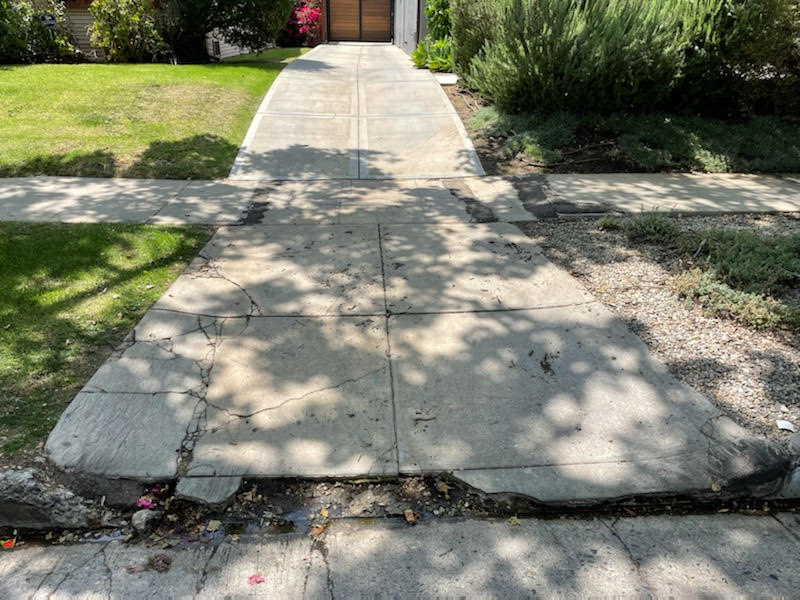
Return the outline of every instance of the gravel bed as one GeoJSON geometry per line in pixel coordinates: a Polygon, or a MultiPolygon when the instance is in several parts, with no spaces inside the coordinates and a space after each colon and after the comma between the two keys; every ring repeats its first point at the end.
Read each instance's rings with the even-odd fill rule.
{"type": "MultiPolygon", "coordinates": [[[[757,331],[728,319],[707,317],[699,307],[689,306],[669,288],[677,256],[673,253],[650,246],[633,246],[621,232],[599,231],[593,219],[572,220],[531,222],[517,224],[541,247],[549,258],[581,280],[596,297],[613,311],[648,345],[655,356],[667,365],[674,375],[711,399],[732,418],[753,432],[786,443],[792,435],[777,428],[776,419],[789,420],[800,430],[800,337],[784,332],[757,331]]],[[[800,232],[800,215],[732,215],[708,217],[684,217],[677,220],[682,230],[717,228],[744,229],[776,234],[800,232]]]]}

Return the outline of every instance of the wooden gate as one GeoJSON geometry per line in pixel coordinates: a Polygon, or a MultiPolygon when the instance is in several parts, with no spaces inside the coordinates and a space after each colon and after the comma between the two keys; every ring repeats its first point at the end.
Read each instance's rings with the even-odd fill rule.
{"type": "Polygon", "coordinates": [[[365,41],[388,42],[392,39],[391,25],[392,17],[392,0],[328,0],[329,40],[334,41],[365,41]]]}

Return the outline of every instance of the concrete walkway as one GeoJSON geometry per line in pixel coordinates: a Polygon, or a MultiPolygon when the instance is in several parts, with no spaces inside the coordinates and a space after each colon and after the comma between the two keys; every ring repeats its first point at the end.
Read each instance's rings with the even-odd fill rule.
{"type": "Polygon", "coordinates": [[[372,44],[323,44],[289,64],[277,78],[261,105],[241,148],[230,175],[232,179],[258,180],[313,179],[381,179],[483,175],[482,167],[459,118],[440,85],[429,71],[414,69],[408,56],[394,45],[372,44]]]}
{"type": "Polygon", "coordinates": [[[504,521],[431,521],[412,528],[392,522],[336,522],[316,541],[301,533],[278,535],[243,535],[236,544],[221,536],[210,543],[184,543],[166,551],[140,543],[103,542],[54,547],[36,546],[3,552],[0,562],[0,595],[5,598],[59,599],[110,598],[342,598],[479,597],[483,598],[564,597],[730,598],[749,597],[796,597],[800,581],[797,568],[800,528],[796,514],[784,513],[769,517],[750,517],[739,515],[680,516],[576,520],[522,520],[515,527],[504,521]],[[148,571],[130,574],[126,568],[138,569],[160,553],[172,559],[167,572],[148,571]],[[263,583],[248,584],[252,575],[263,576],[263,583]]]}
{"type": "Polygon", "coordinates": [[[649,353],[646,346],[572,277],[552,264],[515,226],[498,221],[497,214],[516,221],[525,208],[503,181],[476,179],[446,184],[439,181],[336,182],[269,184],[254,192],[240,226],[220,228],[204,250],[140,322],[131,338],[92,378],[67,409],[46,444],[50,459],[62,469],[109,478],[220,483],[234,491],[242,477],[350,477],[447,472],[487,492],[513,492],[554,503],[593,502],[633,495],[682,493],[699,497],[776,493],[787,473],[789,458],[772,443],[748,435],[703,397],[675,379],[649,353]]]}
{"type": "Polygon", "coordinates": [[[249,214],[257,211],[263,224],[308,224],[476,222],[490,220],[509,222],[587,214],[657,212],[695,214],[716,214],[754,212],[800,212],[800,178],[745,175],[693,175],[602,174],[596,175],[542,175],[511,177],[479,177],[377,181],[340,180],[316,181],[194,181],[41,177],[0,179],[0,220],[55,222],[130,222],[137,223],[234,225],[246,222],[249,214]]]}

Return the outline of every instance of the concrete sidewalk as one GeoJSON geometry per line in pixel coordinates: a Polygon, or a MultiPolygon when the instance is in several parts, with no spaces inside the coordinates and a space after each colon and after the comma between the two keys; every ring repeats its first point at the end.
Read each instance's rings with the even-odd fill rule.
{"type": "Polygon", "coordinates": [[[262,103],[243,143],[230,175],[231,179],[381,179],[483,175],[480,162],[458,116],[435,77],[428,71],[414,69],[407,54],[394,45],[374,44],[328,44],[319,46],[291,63],[279,75],[262,103]]]}
{"type": "Polygon", "coordinates": [[[313,540],[302,533],[278,535],[249,535],[232,544],[226,535],[208,544],[183,542],[175,548],[162,550],[139,543],[104,542],[52,547],[36,546],[3,553],[0,562],[0,594],[5,598],[233,598],[252,597],[279,598],[532,597],[675,597],[680,598],[795,597],[800,583],[797,567],[799,528],[797,514],[785,513],[767,518],[736,515],[680,516],[576,520],[522,520],[515,527],[504,521],[430,521],[412,528],[395,522],[334,522],[322,536],[313,540]],[[166,554],[172,561],[168,571],[161,573],[150,570],[132,574],[125,569],[141,567],[158,554],[166,554]],[[252,575],[263,576],[263,583],[247,584],[252,575]]]}
{"type": "Polygon", "coordinates": [[[512,224],[259,225],[221,228],[193,263],[144,317],[127,343],[90,380],[62,416],[45,447],[58,468],[107,479],[223,481],[232,494],[241,478],[395,476],[399,474],[449,473],[486,492],[514,492],[548,503],[589,503],[636,495],[684,495],[700,497],[776,494],[788,473],[790,458],[776,444],[749,435],[703,397],[675,379],[638,338],[567,273],[555,267],[512,224]]]}
{"type": "Polygon", "coordinates": [[[41,177],[0,179],[0,220],[55,222],[131,222],[135,223],[232,225],[255,221],[264,224],[359,224],[464,222],[493,221],[508,222],[587,215],[656,212],[687,214],[716,214],[758,212],[800,212],[800,178],[745,175],[691,175],[603,174],[597,175],[548,175],[369,181],[194,181],[41,177]]]}

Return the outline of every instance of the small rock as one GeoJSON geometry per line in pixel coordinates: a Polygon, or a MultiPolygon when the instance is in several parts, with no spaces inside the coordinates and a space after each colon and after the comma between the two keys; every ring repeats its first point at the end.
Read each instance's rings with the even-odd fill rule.
{"type": "Polygon", "coordinates": [[[142,509],[133,513],[131,520],[131,524],[138,533],[142,535],[146,535],[150,533],[161,516],[161,512],[149,509],[142,509]]]}

